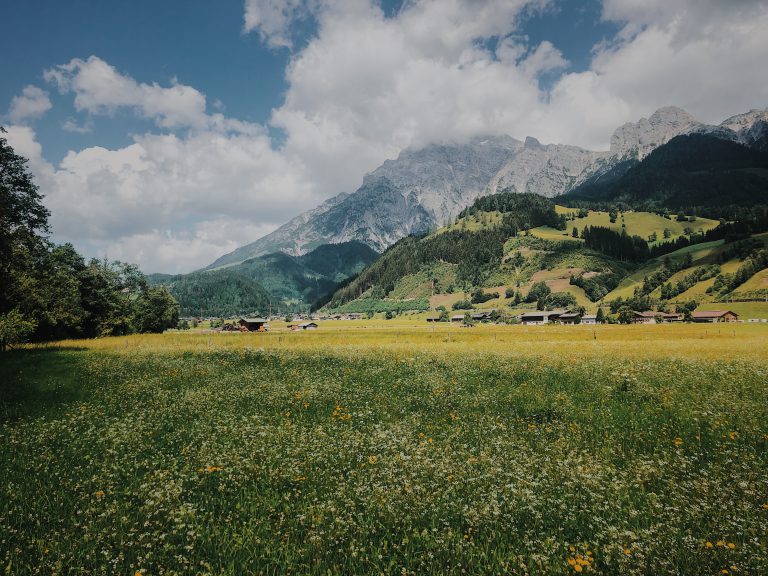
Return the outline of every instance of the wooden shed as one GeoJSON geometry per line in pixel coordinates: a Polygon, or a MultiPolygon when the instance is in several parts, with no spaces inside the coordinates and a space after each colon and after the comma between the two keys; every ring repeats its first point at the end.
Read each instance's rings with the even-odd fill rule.
{"type": "Polygon", "coordinates": [[[262,332],[267,330],[267,324],[268,320],[264,318],[258,317],[252,318],[239,318],[239,325],[244,328],[248,331],[257,331],[262,332]]]}

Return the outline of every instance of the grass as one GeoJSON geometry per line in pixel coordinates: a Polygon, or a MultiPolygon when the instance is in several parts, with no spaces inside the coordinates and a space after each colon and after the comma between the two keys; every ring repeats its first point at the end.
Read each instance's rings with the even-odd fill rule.
{"type": "Polygon", "coordinates": [[[181,334],[104,339],[17,351],[0,356],[0,569],[9,574],[66,573],[113,574],[393,574],[716,574],[756,574],[768,572],[768,378],[768,325],[713,326],[481,327],[424,326],[413,317],[399,321],[323,323],[315,333],[181,334]]]}

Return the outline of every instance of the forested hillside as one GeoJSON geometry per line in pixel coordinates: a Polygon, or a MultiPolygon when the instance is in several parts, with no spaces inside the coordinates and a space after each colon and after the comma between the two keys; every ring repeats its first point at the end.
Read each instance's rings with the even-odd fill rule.
{"type": "Polygon", "coordinates": [[[701,213],[711,214],[724,207],[768,204],[768,154],[757,148],[751,148],[739,143],[704,134],[681,135],[650,153],[646,158],[619,178],[585,184],[563,197],[562,201],[570,204],[598,207],[619,203],[638,210],[653,211],[665,208],[671,210],[699,208],[701,213]]]}
{"type": "Polygon", "coordinates": [[[280,252],[249,259],[239,264],[217,269],[200,271],[185,275],[170,276],[157,274],[149,277],[151,283],[165,285],[180,303],[182,316],[224,316],[257,312],[266,313],[270,310],[295,311],[305,309],[309,303],[332,293],[340,282],[353,275],[378,258],[378,254],[366,245],[358,242],[322,246],[303,256],[293,256],[280,252]]]}
{"type": "Polygon", "coordinates": [[[481,198],[463,212],[454,224],[425,236],[405,238],[386,251],[378,261],[339,288],[332,296],[315,304],[340,311],[373,312],[438,309],[446,319],[449,310],[488,309],[509,313],[534,307],[597,310],[602,304],[608,314],[623,306],[635,310],[682,308],[689,311],[699,305],[714,305],[725,298],[764,298],[768,293],[758,275],[765,269],[765,235],[761,232],[768,229],[768,209],[762,206],[723,209],[734,221],[711,219],[664,210],[660,214],[615,208],[605,211],[555,206],[551,200],[536,196],[502,193],[481,198]],[[699,246],[716,246],[715,254],[697,252],[699,246]]]}

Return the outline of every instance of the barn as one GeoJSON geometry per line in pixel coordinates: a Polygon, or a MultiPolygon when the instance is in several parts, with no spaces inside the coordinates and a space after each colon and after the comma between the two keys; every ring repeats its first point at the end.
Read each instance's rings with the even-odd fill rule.
{"type": "Polygon", "coordinates": [[[712,310],[708,311],[695,311],[691,313],[692,322],[703,323],[732,322],[738,321],[738,314],[729,310],[712,310]]]}
{"type": "Polygon", "coordinates": [[[268,320],[264,318],[258,317],[252,318],[240,318],[238,322],[240,326],[248,331],[257,332],[265,332],[268,328],[267,324],[268,320]]]}

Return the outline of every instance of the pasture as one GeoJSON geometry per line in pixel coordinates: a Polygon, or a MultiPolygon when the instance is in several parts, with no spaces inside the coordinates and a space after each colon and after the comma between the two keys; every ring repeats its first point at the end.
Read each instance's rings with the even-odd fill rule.
{"type": "Polygon", "coordinates": [[[737,325],[521,327],[410,326],[404,319],[387,325],[384,321],[323,323],[315,333],[221,334],[169,334],[68,342],[3,354],[0,358],[0,568],[6,574],[755,574],[768,573],[768,325],[737,325]]]}

